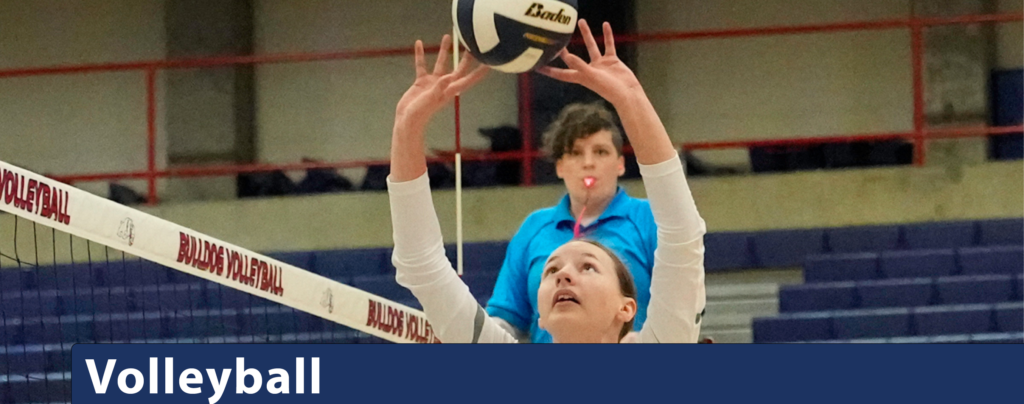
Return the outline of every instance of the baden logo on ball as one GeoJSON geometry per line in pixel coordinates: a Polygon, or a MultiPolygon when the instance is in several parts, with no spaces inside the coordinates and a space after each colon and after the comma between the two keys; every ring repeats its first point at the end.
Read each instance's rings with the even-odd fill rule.
{"type": "Polygon", "coordinates": [[[545,65],[555,58],[568,44],[575,29],[578,16],[578,0],[453,0],[453,18],[460,41],[476,59],[496,70],[509,73],[523,73],[545,65]]]}
{"type": "Polygon", "coordinates": [[[528,16],[556,22],[566,25],[572,25],[572,18],[566,15],[564,15],[565,9],[561,8],[557,14],[549,11],[544,11],[543,5],[539,3],[532,3],[525,15],[528,16]]]}

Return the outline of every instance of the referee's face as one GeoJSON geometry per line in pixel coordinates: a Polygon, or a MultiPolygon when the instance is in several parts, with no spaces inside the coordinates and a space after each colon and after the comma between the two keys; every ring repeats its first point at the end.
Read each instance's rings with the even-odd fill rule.
{"type": "Polygon", "coordinates": [[[582,343],[618,342],[619,333],[625,323],[635,314],[636,304],[634,300],[623,295],[613,259],[603,249],[586,242],[574,241],[564,245],[553,252],[546,263],[538,293],[539,325],[551,334],[555,342],[582,343]]]}
{"type": "Polygon", "coordinates": [[[613,141],[612,134],[607,130],[601,130],[587,137],[577,139],[570,150],[566,151],[556,163],[556,173],[564,182],[568,191],[574,200],[585,200],[588,196],[601,198],[614,195],[617,189],[617,180],[625,171],[624,158],[618,152],[613,141]],[[585,185],[589,182],[590,186],[585,185]]]}

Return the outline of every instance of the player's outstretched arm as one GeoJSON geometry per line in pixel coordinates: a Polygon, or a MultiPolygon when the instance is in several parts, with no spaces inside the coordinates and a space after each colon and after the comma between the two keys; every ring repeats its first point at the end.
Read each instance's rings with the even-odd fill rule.
{"type": "Polygon", "coordinates": [[[452,45],[452,38],[446,34],[442,40],[441,49],[432,71],[428,70],[422,40],[415,43],[415,81],[397,104],[391,151],[391,180],[395,182],[404,182],[418,178],[426,172],[426,165],[424,137],[425,129],[432,117],[460,93],[472,87],[484,77],[489,70],[484,64],[472,69],[476,61],[467,54],[457,68],[451,73],[449,67],[452,45]]]}
{"type": "Polygon", "coordinates": [[[388,182],[394,242],[392,261],[396,268],[396,282],[410,290],[419,301],[436,334],[443,343],[491,342],[515,342],[512,337],[487,316],[445,257],[440,227],[431,197],[424,153],[424,130],[431,117],[456,95],[479,81],[487,71],[485,66],[471,71],[472,58],[467,58],[453,73],[447,73],[448,51],[452,40],[447,36],[443,39],[441,53],[432,72],[427,72],[422,42],[417,41],[415,54],[416,80],[398,104],[393,135],[391,170],[388,182]]]}

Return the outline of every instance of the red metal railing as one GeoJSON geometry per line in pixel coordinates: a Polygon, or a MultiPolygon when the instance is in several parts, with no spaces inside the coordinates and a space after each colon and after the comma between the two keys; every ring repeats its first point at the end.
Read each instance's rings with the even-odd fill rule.
{"type": "MultiPolygon", "coordinates": [[[[851,134],[823,137],[684,143],[680,146],[689,150],[740,148],[760,146],[810,145],[826,143],[902,139],[914,142],[914,164],[920,166],[926,162],[926,140],[985,136],[1020,132],[1024,131],[1024,126],[928,129],[926,124],[923,75],[924,63],[924,31],[927,27],[944,25],[1015,22],[1024,21],[1024,14],[1010,13],[934,18],[910,18],[789,26],[769,26],[753,28],[654,32],[615,36],[618,43],[655,42],[719,38],[881,30],[909,29],[911,37],[913,88],[913,130],[909,132],[851,134]]],[[[158,201],[156,182],[158,178],[220,176],[280,170],[302,170],[320,168],[338,169],[387,164],[387,160],[363,160],[316,163],[224,165],[220,166],[182,167],[158,170],[156,160],[156,75],[161,70],[226,66],[330,61],[401,56],[413,54],[412,48],[403,47],[320,53],[303,53],[162,60],[24,68],[0,70],[0,78],[51,75],[81,74],[118,71],[141,71],[145,72],[147,127],[147,166],[146,171],[74,174],[55,177],[67,183],[132,179],[143,179],[147,181],[149,203],[158,201]]],[[[518,152],[490,153],[464,156],[465,161],[522,160],[524,184],[529,185],[533,182],[532,161],[541,155],[533,149],[532,117],[530,106],[530,75],[521,75],[519,81],[519,124],[523,132],[523,150],[518,152]]],[[[437,52],[438,46],[428,47],[428,52],[437,52]]],[[[453,161],[449,158],[436,158],[432,161],[453,161]]]]}

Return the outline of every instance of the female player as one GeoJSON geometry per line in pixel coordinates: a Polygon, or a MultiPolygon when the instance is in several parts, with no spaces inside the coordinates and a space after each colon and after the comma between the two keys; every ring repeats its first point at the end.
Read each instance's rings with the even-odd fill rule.
{"type": "Polygon", "coordinates": [[[625,162],[622,152],[622,136],[611,112],[599,104],[574,104],[565,108],[544,134],[544,150],[556,164],[556,172],[563,181],[568,192],[557,205],[533,212],[525,220],[510,242],[492,295],[486,307],[486,312],[520,339],[536,343],[551,342],[551,336],[538,326],[539,312],[536,303],[546,260],[556,248],[575,238],[579,233],[599,242],[616,253],[630,271],[637,289],[637,307],[634,328],[638,330],[644,323],[650,298],[650,283],[656,245],[656,228],[648,201],[631,197],[618,184],[618,178],[625,173],[625,162]]]}
{"type": "MultiPolygon", "coordinates": [[[[556,79],[583,85],[605,98],[618,110],[625,130],[635,150],[658,230],[648,318],[635,342],[697,342],[705,298],[703,260],[704,223],[697,211],[684,176],[680,159],[655,111],[634,74],[617,58],[610,24],[604,24],[606,52],[602,55],[584,20],[579,25],[592,60],[590,64],[564,51],[560,54],[569,69],[544,68],[540,72],[556,79]]],[[[391,175],[388,180],[395,244],[392,260],[398,271],[396,279],[416,296],[441,340],[448,343],[491,342],[517,342],[513,336],[485,314],[445,257],[440,228],[432,203],[426,171],[423,131],[430,118],[456,95],[480,81],[488,70],[483,66],[471,71],[469,57],[453,72],[446,75],[447,55],[443,50],[432,73],[426,69],[421,41],[416,44],[416,80],[398,104],[393,135],[391,175]]],[[[551,334],[555,343],[618,343],[630,329],[636,312],[635,288],[620,259],[598,243],[580,240],[563,244],[547,258],[538,293],[539,325],[551,334]]],[[[442,42],[442,50],[451,45],[447,35],[442,42]]]]}

